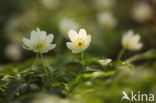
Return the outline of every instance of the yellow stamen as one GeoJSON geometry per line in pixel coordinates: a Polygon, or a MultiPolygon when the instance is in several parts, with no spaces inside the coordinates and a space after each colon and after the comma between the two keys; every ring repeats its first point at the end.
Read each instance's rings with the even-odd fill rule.
{"type": "Polygon", "coordinates": [[[79,37],[80,38],[75,38],[77,39],[73,42],[73,46],[77,49],[81,49],[85,48],[85,43],[84,39],[79,37]]]}
{"type": "Polygon", "coordinates": [[[47,48],[46,47],[47,45],[45,40],[43,40],[42,43],[41,49],[47,48]]]}
{"type": "Polygon", "coordinates": [[[47,45],[45,40],[42,40],[42,44],[37,46],[37,47],[40,51],[46,48],[47,45]]]}

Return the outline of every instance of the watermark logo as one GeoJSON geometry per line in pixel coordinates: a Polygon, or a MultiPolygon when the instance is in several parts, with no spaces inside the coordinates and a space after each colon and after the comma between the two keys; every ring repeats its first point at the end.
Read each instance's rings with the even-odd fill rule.
{"type": "Polygon", "coordinates": [[[154,101],[154,94],[144,94],[140,93],[140,91],[137,92],[139,93],[135,93],[132,91],[131,90],[130,95],[128,95],[125,91],[121,92],[123,93],[123,98],[122,96],[121,101],[125,100],[132,101],[139,101],[137,102],[143,101],[150,102],[154,101]]]}

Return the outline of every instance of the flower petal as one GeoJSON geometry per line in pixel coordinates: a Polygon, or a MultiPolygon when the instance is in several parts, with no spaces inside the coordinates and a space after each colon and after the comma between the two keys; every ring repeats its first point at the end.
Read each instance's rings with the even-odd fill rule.
{"type": "Polygon", "coordinates": [[[68,33],[70,40],[72,41],[76,40],[74,39],[78,37],[78,36],[77,32],[73,30],[70,30],[68,33]]]}
{"type": "Polygon", "coordinates": [[[46,38],[47,45],[48,44],[49,44],[53,41],[54,37],[54,35],[53,34],[49,34],[46,38]]]}
{"type": "Polygon", "coordinates": [[[40,37],[41,40],[45,40],[46,38],[46,32],[45,31],[41,31],[40,33],[39,31],[40,37]]]}
{"type": "Polygon", "coordinates": [[[143,43],[139,43],[138,45],[137,43],[137,47],[136,50],[138,50],[142,48],[143,47],[143,43]]]}
{"type": "Polygon", "coordinates": [[[126,45],[124,44],[127,43],[132,37],[133,39],[133,30],[128,30],[123,36],[122,41],[122,45],[126,45]]]}
{"type": "Polygon", "coordinates": [[[80,53],[82,51],[78,50],[74,50],[73,48],[72,53],[80,53]]]}
{"type": "Polygon", "coordinates": [[[30,50],[30,48],[29,48],[24,45],[23,44],[23,48],[27,50],[30,50]]]}
{"type": "Polygon", "coordinates": [[[31,40],[27,39],[28,38],[23,38],[24,45],[28,47],[30,47],[31,43],[31,40]]]}
{"type": "Polygon", "coordinates": [[[78,50],[73,47],[72,42],[67,42],[66,44],[68,48],[72,50],[72,53],[80,53],[81,51],[82,50],[78,50]]]}
{"type": "Polygon", "coordinates": [[[86,43],[86,45],[89,45],[91,41],[91,35],[87,35],[85,39],[86,43]]]}
{"type": "Polygon", "coordinates": [[[87,35],[87,33],[85,29],[80,29],[79,34],[80,36],[85,38],[87,35]]]}
{"type": "Polygon", "coordinates": [[[31,41],[34,43],[38,43],[36,44],[41,43],[40,34],[37,33],[39,32],[33,31],[31,33],[31,41]]]}
{"type": "Polygon", "coordinates": [[[134,37],[134,41],[139,42],[140,38],[140,36],[141,35],[138,34],[134,35],[133,39],[134,37]]]}
{"type": "Polygon", "coordinates": [[[47,46],[46,51],[54,49],[56,46],[56,44],[51,44],[47,46]]]}
{"type": "Polygon", "coordinates": [[[66,44],[69,49],[73,49],[72,42],[67,42],[66,44]]]}

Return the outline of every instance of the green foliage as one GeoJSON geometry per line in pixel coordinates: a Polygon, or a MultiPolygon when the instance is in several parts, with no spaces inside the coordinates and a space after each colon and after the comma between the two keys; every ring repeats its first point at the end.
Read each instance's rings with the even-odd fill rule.
{"type": "Polygon", "coordinates": [[[37,68],[31,68],[32,60],[27,61],[21,64],[6,65],[3,69],[3,71],[0,75],[0,102],[3,103],[9,102],[10,103],[44,103],[45,101],[49,101],[48,103],[90,103],[116,103],[116,101],[120,101],[122,96],[122,92],[123,90],[128,92],[132,91],[136,92],[139,91],[143,93],[155,93],[156,83],[155,84],[156,79],[155,74],[156,72],[153,60],[156,60],[155,54],[155,50],[151,51],[145,53],[134,56],[135,60],[130,58],[125,61],[115,61],[104,66],[99,63],[99,59],[95,58],[89,58],[85,60],[86,64],[86,69],[83,71],[82,66],[78,58],[65,53],[63,59],[59,56],[53,57],[46,57],[45,62],[46,60],[46,68],[48,72],[48,77],[43,69],[40,60],[37,68]],[[149,63],[145,64],[143,61],[139,63],[137,63],[141,60],[148,60],[149,63]],[[153,65],[150,64],[153,63],[153,65]]]}

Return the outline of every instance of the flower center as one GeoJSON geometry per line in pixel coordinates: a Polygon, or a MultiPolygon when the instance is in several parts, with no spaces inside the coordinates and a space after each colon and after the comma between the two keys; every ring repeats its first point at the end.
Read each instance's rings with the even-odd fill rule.
{"type": "Polygon", "coordinates": [[[45,40],[42,40],[42,41],[41,45],[38,45],[37,47],[40,51],[46,48],[47,44],[45,40]]]}
{"type": "Polygon", "coordinates": [[[46,47],[47,45],[45,40],[42,41],[41,49],[47,48],[46,47]]]}
{"type": "Polygon", "coordinates": [[[83,38],[78,37],[78,39],[77,37],[73,43],[73,46],[77,49],[81,49],[85,48],[85,42],[83,38]]]}

